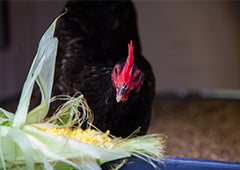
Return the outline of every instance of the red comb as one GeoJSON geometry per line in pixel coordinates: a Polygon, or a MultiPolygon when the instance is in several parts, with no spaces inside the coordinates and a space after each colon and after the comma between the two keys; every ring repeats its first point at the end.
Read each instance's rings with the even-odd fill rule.
{"type": "Polygon", "coordinates": [[[121,76],[123,80],[122,80],[123,82],[131,78],[132,69],[134,64],[133,48],[132,40],[131,40],[129,45],[128,43],[128,56],[125,64],[121,73],[121,76]]]}
{"type": "Polygon", "coordinates": [[[133,50],[133,46],[132,41],[131,39],[130,44],[128,44],[128,57],[126,63],[128,63],[130,67],[132,67],[134,62],[133,50]]]}

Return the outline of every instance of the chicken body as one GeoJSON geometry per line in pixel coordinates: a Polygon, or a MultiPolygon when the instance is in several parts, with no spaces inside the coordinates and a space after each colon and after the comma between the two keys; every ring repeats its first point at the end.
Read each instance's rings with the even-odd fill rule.
{"type": "Polygon", "coordinates": [[[126,137],[141,126],[140,135],[146,134],[150,121],[152,101],[154,97],[155,89],[155,79],[150,65],[142,55],[138,34],[137,27],[135,10],[133,4],[129,1],[113,1],[109,2],[97,1],[71,1],[66,4],[67,12],[58,22],[55,34],[59,40],[59,44],[56,65],[56,69],[53,92],[53,96],[62,94],[73,95],[79,91],[83,94],[94,114],[94,125],[103,131],[110,130],[111,134],[117,136],[126,137]],[[116,91],[111,80],[111,76],[114,66],[118,63],[123,65],[128,55],[128,43],[133,40],[134,52],[134,66],[142,70],[144,76],[144,80],[139,92],[131,91],[128,98],[125,102],[116,102],[116,91]]]}

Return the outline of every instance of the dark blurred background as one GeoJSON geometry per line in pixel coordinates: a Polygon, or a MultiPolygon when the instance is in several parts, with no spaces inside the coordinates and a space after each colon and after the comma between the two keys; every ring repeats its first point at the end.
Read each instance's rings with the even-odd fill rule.
{"type": "MultiPolygon", "coordinates": [[[[196,89],[201,89],[205,88],[210,89],[219,88],[236,89],[240,89],[240,46],[240,2],[223,1],[205,2],[189,1],[168,1],[134,1],[138,15],[138,21],[140,36],[144,54],[151,63],[157,80],[157,93],[175,90],[196,89]]],[[[0,87],[0,99],[4,99],[9,96],[13,96],[21,90],[24,81],[32,60],[37,50],[38,43],[42,35],[54,18],[62,11],[65,1],[12,1],[4,2],[0,1],[0,76],[1,80],[0,87]],[[7,45],[2,45],[4,40],[7,45]]]]}
{"type": "MultiPolygon", "coordinates": [[[[240,2],[226,1],[145,1],[134,1],[138,16],[138,26],[144,55],[151,62],[156,78],[158,97],[154,105],[153,121],[149,133],[164,133],[168,136],[167,143],[167,155],[176,156],[231,161],[240,161],[240,134],[240,102],[231,98],[240,98],[240,58],[240,2]],[[196,98],[180,98],[192,93],[211,97],[210,99],[196,98]],[[237,91],[224,91],[220,89],[228,89],[237,91]],[[176,98],[168,98],[173,94],[176,98]],[[213,97],[207,93],[214,93],[213,97]],[[215,97],[229,97],[220,99],[215,97]]],[[[31,64],[37,50],[38,43],[43,33],[54,19],[63,9],[65,1],[0,1],[0,103],[4,103],[4,107],[12,107],[5,102],[19,95],[31,64]]]]}

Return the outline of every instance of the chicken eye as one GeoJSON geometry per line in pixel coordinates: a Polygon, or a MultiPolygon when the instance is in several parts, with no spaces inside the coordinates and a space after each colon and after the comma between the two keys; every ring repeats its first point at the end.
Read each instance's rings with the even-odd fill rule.
{"type": "Polygon", "coordinates": [[[116,76],[117,74],[117,68],[114,69],[116,76]]]}

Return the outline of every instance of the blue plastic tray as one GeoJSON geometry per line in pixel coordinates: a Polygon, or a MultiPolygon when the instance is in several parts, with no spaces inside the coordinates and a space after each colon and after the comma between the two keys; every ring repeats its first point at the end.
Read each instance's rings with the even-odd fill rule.
{"type": "MultiPolygon", "coordinates": [[[[202,160],[198,159],[183,158],[173,157],[169,157],[165,159],[163,159],[164,165],[158,165],[159,169],[164,170],[240,170],[240,163],[236,163],[219,161],[202,160]]],[[[144,161],[133,157],[134,158],[130,158],[128,162],[120,169],[122,170],[155,170],[151,165],[144,161]]]]}

